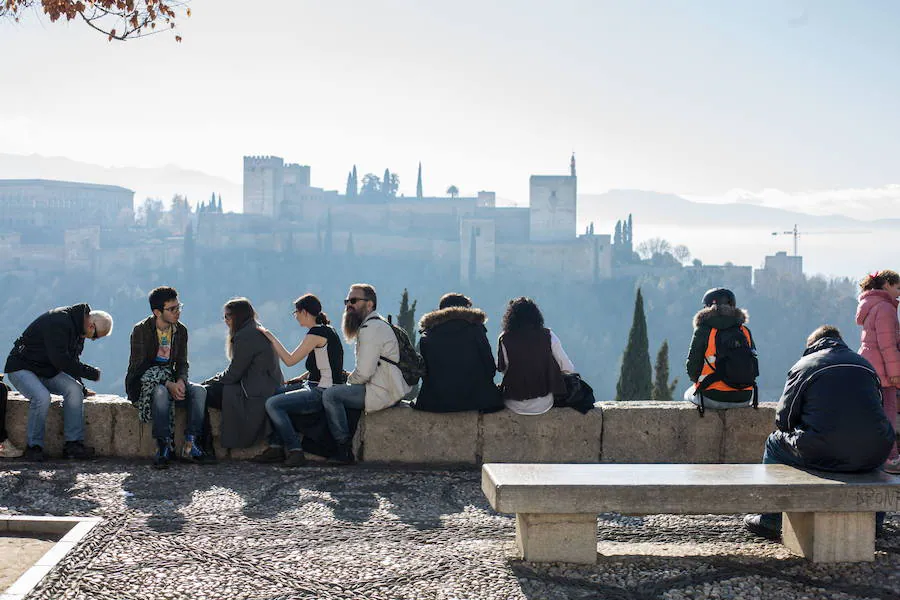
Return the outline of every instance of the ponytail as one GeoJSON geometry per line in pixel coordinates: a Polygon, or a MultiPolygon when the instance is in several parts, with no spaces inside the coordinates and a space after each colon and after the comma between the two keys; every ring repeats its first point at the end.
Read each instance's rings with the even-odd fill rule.
{"type": "Polygon", "coordinates": [[[862,291],[875,290],[883,289],[887,285],[893,285],[900,282],[900,274],[892,270],[882,270],[869,274],[858,283],[862,291]]]}
{"type": "Polygon", "coordinates": [[[324,311],[316,315],[316,323],[320,325],[326,325],[330,324],[330,320],[328,319],[327,315],[324,311]]]}

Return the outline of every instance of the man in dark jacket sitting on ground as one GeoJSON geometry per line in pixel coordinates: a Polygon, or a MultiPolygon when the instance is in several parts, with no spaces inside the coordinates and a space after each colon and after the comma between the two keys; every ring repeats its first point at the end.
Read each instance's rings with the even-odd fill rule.
{"type": "Polygon", "coordinates": [[[426,370],[421,389],[414,405],[416,409],[432,412],[450,412],[471,410],[494,411],[504,407],[493,378],[497,370],[485,327],[486,315],[482,310],[472,307],[471,299],[461,294],[451,293],[442,296],[438,309],[423,316],[419,324],[421,332],[419,348],[426,365],[426,370]]]}
{"type": "MultiPolygon", "coordinates": [[[[817,329],[809,336],[803,356],[791,369],[776,411],[776,431],[769,435],[765,444],[763,464],[784,464],[797,467],[835,472],[864,472],[876,469],[884,463],[891,449],[895,433],[882,408],[878,375],[868,361],[848,348],[835,327],[825,325],[817,329]]],[[[760,536],[776,539],[781,535],[781,513],[749,515],[744,520],[746,528],[760,536]]],[[[879,513],[877,523],[880,528],[885,513],[879,513]]]]}

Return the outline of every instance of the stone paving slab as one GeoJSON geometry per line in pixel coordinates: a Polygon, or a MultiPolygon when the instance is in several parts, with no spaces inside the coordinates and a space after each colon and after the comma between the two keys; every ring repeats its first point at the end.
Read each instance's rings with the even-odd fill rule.
{"type": "Polygon", "coordinates": [[[600,559],[597,565],[537,564],[514,560],[514,519],[490,510],[481,492],[478,470],[402,470],[385,468],[316,466],[292,470],[234,461],[213,466],[177,465],[167,471],[152,471],[147,461],[50,462],[39,465],[4,460],[0,465],[0,505],[5,513],[103,516],[104,520],[47,577],[28,599],[214,599],[229,598],[444,599],[455,598],[526,599],[601,598],[631,600],[706,598],[839,600],[900,597],[900,517],[889,515],[886,537],[877,542],[876,562],[847,565],[815,565],[790,555],[782,545],[754,538],[740,527],[740,516],[600,515],[598,531],[600,559]]]}

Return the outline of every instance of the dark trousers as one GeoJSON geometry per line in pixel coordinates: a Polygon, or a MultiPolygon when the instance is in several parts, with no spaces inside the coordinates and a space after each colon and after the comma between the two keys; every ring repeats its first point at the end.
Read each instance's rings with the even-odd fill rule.
{"type": "Polygon", "coordinates": [[[202,384],[207,392],[202,434],[198,442],[201,449],[207,454],[211,456],[215,456],[213,441],[213,433],[211,428],[209,412],[210,407],[221,411],[222,407],[224,386],[221,382],[214,380],[208,380],[202,384]]]}
{"type": "MultiPolygon", "coordinates": [[[[766,440],[763,458],[763,464],[783,464],[803,469],[808,468],[803,458],[786,450],[770,435],[766,440]]],[[[781,530],[782,526],[782,513],[763,513],[761,521],[762,524],[772,529],[781,530]]],[[[876,527],[880,529],[885,518],[886,512],[878,512],[876,515],[876,527]]]]}

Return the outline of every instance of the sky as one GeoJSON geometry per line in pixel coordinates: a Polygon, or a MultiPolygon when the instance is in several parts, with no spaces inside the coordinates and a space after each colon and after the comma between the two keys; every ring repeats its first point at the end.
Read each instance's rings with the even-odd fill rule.
{"type": "Polygon", "coordinates": [[[332,0],[192,0],[192,16],[179,24],[180,44],[168,33],[122,43],[109,41],[79,22],[55,24],[31,12],[18,23],[0,21],[0,55],[12,58],[0,62],[0,152],[60,156],[108,166],[182,166],[241,181],[242,155],[263,153],[312,166],[313,185],[342,191],[350,167],[381,175],[386,167],[399,174],[402,194],[414,195],[417,164],[422,161],[425,194],[442,195],[452,183],[464,194],[493,189],[503,201],[527,204],[529,174],[566,174],[570,153],[576,152],[580,193],[620,188],[653,190],[713,201],[746,198],[763,203],[803,195],[816,211],[816,198],[852,202],[854,189],[899,199],[900,81],[900,3],[890,0],[734,0],[630,1],[578,0],[332,0]]]}

